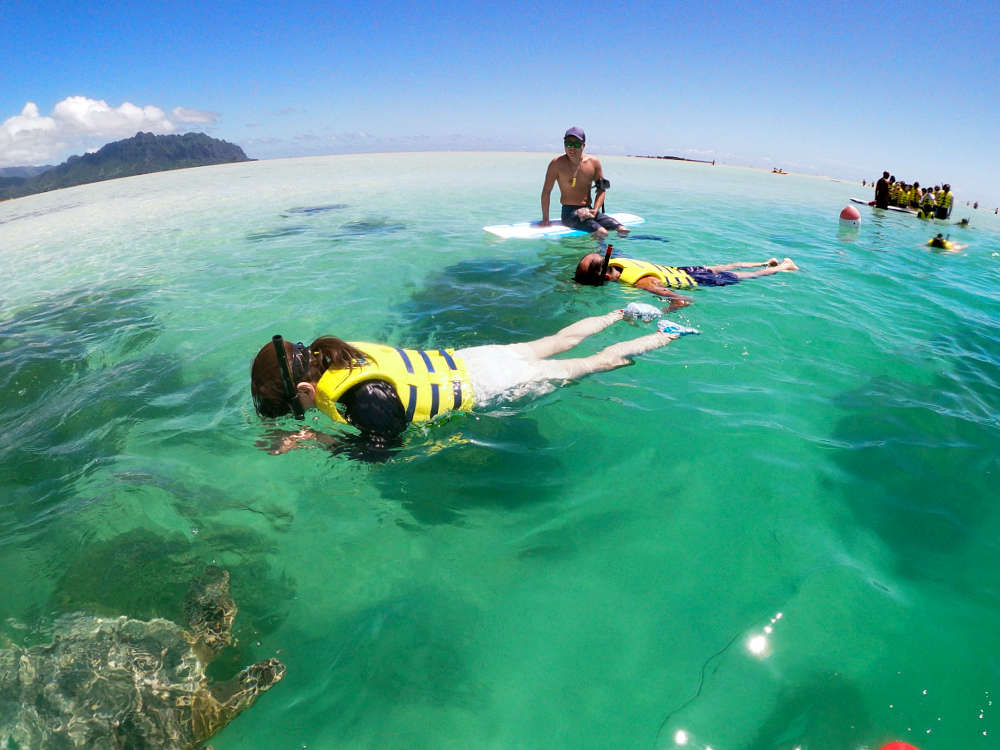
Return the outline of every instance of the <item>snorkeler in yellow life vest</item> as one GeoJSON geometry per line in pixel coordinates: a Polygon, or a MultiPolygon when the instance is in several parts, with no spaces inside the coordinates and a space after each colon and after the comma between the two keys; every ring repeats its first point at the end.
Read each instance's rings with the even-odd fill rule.
{"type": "Polygon", "coordinates": [[[585,318],[541,339],[504,345],[485,345],[456,349],[406,349],[364,342],[349,343],[332,336],[320,336],[309,345],[287,342],[278,334],[257,353],[251,368],[251,393],[256,413],[267,419],[290,414],[302,421],[307,410],[317,407],[335,422],[350,424],[360,431],[360,436],[324,434],[304,425],[293,433],[273,429],[268,432],[271,453],[282,453],[307,440],[371,460],[380,460],[377,453],[398,444],[399,436],[411,422],[427,421],[442,413],[489,407],[531,395],[540,395],[577,378],[631,364],[631,357],[663,347],[682,333],[694,333],[660,321],[657,332],[614,343],[587,357],[550,358],[577,346],[581,341],[626,318],[626,310],[618,309],[606,314],[585,318]]]}
{"type": "Polygon", "coordinates": [[[688,289],[700,286],[724,286],[737,283],[742,280],[784,272],[797,271],[798,267],[789,257],[780,262],[775,258],[759,263],[733,263],[706,267],[702,266],[675,267],[624,257],[607,258],[598,253],[589,253],[579,260],[574,277],[577,282],[588,285],[598,286],[607,281],[619,281],[671,299],[671,310],[690,304],[692,300],[673,291],[672,288],[688,289]],[[739,271],[734,269],[758,268],[754,271],[739,271]]]}
{"type": "Polygon", "coordinates": [[[929,246],[936,249],[941,249],[953,252],[957,252],[961,250],[966,249],[969,245],[955,243],[946,238],[939,232],[937,235],[926,243],[929,246]]]}
{"type": "Polygon", "coordinates": [[[326,370],[316,385],[316,406],[334,421],[347,423],[335,405],[349,389],[366,381],[377,379],[388,382],[402,399],[407,422],[427,421],[446,411],[469,411],[473,405],[473,389],[463,360],[451,349],[430,350],[404,349],[366,342],[347,342],[364,353],[364,359],[348,368],[326,370]]]}

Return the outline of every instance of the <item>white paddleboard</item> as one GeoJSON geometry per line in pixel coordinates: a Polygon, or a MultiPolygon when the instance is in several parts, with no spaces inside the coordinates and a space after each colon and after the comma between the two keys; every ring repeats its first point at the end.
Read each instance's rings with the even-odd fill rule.
{"type": "MultiPolygon", "coordinates": [[[[585,235],[587,233],[581,230],[576,230],[566,227],[559,221],[553,221],[549,226],[543,227],[537,222],[526,222],[502,225],[487,226],[483,228],[486,232],[505,239],[531,239],[585,235]]],[[[633,226],[644,223],[644,218],[628,213],[612,213],[608,215],[627,227],[633,226]]]]}
{"type": "MultiPolygon", "coordinates": [[[[889,206],[887,210],[915,215],[918,211],[908,208],[893,206],[889,206]]],[[[871,205],[869,202],[861,199],[852,197],[850,200],[855,203],[865,205],[871,205]]]]}

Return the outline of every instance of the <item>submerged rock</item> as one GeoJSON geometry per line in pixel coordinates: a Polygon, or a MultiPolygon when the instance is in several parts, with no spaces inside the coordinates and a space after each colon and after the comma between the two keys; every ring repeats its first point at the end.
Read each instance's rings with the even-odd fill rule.
{"type": "Polygon", "coordinates": [[[237,608],[229,593],[229,572],[211,566],[192,585],[183,605],[189,632],[166,619],[137,620],[126,617],[105,618],[82,614],[66,615],[56,622],[51,643],[30,647],[0,649],[0,747],[60,750],[72,748],[151,748],[181,750],[197,748],[255,702],[260,694],[282,679],[286,668],[274,657],[249,666],[229,681],[212,683],[206,675],[205,667],[231,640],[231,629],[237,608]]]}

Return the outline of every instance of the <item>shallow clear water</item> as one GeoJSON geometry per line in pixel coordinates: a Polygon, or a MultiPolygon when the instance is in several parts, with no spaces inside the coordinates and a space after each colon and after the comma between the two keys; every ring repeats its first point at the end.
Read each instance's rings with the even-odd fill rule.
{"type": "MultiPolygon", "coordinates": [[[[57,614],[72,610],[178,618],[186,584],[207,561],[231,570],[239,644],[212,667],[218,678],[273,654],[288,664],[287,678],[211,742],[217,748],[670,748],[684,738],[692,748],[876,748],[895,738],[925,749],[995,747],[1000,729],[991,699],[1000,688],[997,472],[1000,434],[1000,219],[959,204],[953,217],[972,216],[972,228],[943,227],[862,207],[862,227],[853,234],[838,229],[839,209],[871,190],[839,181],[643,159],[605,157],[610,207],[647,217],[636,238],[614,241],[622,254],[683,265],[792,256],[802,271],[699,291],[676,318],[703,330],[617,370],[496,411],[453,417],[409,432],[406,447],[388,463],[367,464],[311,448],[273,457],[255,445],[269,438],[249,402],[249,362],[273,332],[308,341],[321,333],[421,347],[506,343],[543,336],[579,318],[651,298],[621,285],[580,289],[569,278],[593,240],[499,241],[480,231],[487,224],[537,218],[540,183],[549,156],[538,154],[406,154],[267,161],[128,178],[0,203],[0,376],[3,389],[0,494],[0,601],[5,603],[3,635],[21,643],[43,641],[57,614]],[[960,254],[932,253],[923,243],[937,230],[970,247],[960,254]]],[[[621,323],[581,345],[585,352],[652,328],[621,323]]]]}

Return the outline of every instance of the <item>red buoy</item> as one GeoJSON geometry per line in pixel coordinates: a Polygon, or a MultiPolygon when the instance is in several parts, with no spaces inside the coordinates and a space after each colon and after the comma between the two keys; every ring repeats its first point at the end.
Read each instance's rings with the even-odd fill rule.
{"type": "Polygon", "coordinates": [[[893,741],[883,746],[880,750],[918,750],[917,748],[907,743],[900,741],[893,741]]]}
{"type": "Polygon", "coordinates": [[[853,226],[859,226],[861,222],[861,216],[857,209],[852,206],[847,206],[840,212],[840,219],[841,223],[853,226]]]}

